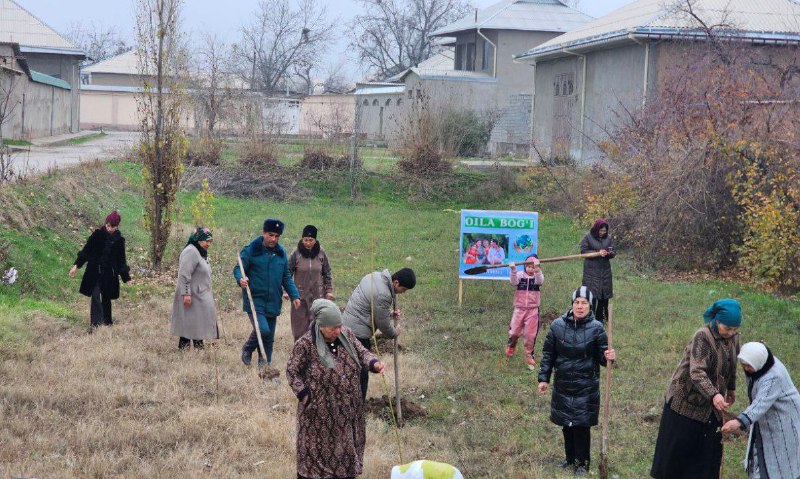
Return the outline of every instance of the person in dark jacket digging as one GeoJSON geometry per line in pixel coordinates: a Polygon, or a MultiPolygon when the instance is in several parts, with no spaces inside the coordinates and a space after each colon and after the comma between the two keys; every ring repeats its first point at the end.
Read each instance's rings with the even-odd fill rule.
{"type": "Polygon", "coordinates": [[[581,254],[599,252],[602,257],[594,258],[588,258],[584,260],[583,277],[582,284],[590,288],[594,296],[592,307],[595,318],[605,323],[608,313],[608,302],[613,296],[612,273],[610,259],[615,257],[614,242],[609,233],[608,223],[602,218],[598,218],[589,231],[580,242],[581,254]]]}
{"type": "Polygon", "coordinates": [[[82,250],[78,253],[77,258],[69,273],[69,277],[74,277],[77,270],[87,264],[80,286],[80,293],[91,298],[89,334],[93,332],[99,325],[113,325],[111,301],[120,297],[119,277],[126,284],[131,283],[129,268],[126,261],[125,239],[118,230],[121,218],[117,211],[113,211],[106,218],[104,226],[95,230],[90,236],[82,250]]]}
{"type": "Polygon", "coordinates": [[[590,427],[598,424],[600,401],[600,366],[616,359],[615,351],[608,348],[608,340],[602,324],[595,319],[591,309],[592,293],[586,286],[582,286],[572,294],[572,308],[551,324],[544,343],[538,381],[538,392],[543,395],[547,391],[551,376],[555,372],[554,384],[551,401],[551,422],[562,427],[566,458],[558,467],[565,468],[574,468],[577,476],[587,476],[590,459],[590,427]]]}
{"type": "MultiPolygon", "coordinates": [[[[276,219],[268,218],[264,222],[262,235],[252,240],[240,253],[244,271],[243,273],[237,263],[233,271],[237,284],[242,288],[243,310],[247,312],[252,325],[255,315],[258,320],[266,357],[262,358],[259,350],[259,367],[271,366],[272,355],[277,317],[281,314],[282,300],[282,289],[287,292],[295,308],[300,308],[300,295],[289,270],[287,255],[279,240],[284,228],[284,223],[276,219]],[[246,290],[249,284],[256,311],[252,312],[246,290]]],[[[243,347],[241,358],[245,365],[250,365],[253,351],[258,350],[258,339],[254,328],[243,347]]]]}

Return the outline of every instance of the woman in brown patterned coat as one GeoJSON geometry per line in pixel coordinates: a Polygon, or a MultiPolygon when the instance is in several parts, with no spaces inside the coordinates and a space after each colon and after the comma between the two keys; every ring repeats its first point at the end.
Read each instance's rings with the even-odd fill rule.
{"type": "Polygon", "coordinates": [[[684,352],[684,356],[673,375],[666,396],[650,475],[657,479],[718,479],[722,457],[722,415],[735,400],[735,386],[737,357],[740,348],[738,330],[741,323],[741,308],[739,303],[732,299],[723,299],[714,303],[704,314],[706,325],[696,332],[684,352]]]}
{"type": "Polygon", "coordinates": [[[365,442],[365,419],[359,379],[361,368],[368,368],[375,373],[383,373],[384,365],[370,352],[364,348],[350,329],[342,326],[340,309],[331,300],[316,299],[310,307],[314,320],[309,331],[296,341],[287,365],[287,375],[290,386],[298,399],[296,449],[298,479],[337,479],[354,478],[362,473],[365,442]]]}

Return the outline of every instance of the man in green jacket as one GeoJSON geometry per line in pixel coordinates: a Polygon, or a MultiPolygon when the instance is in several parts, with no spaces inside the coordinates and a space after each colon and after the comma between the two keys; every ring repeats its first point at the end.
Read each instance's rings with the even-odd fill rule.
{"type": "MultiPolygon", "coordinates": [[[[233,273],[238,285],[242,288],[243,310],[247,312],[252,325],[254,312],[258,321],[266,355],[266,366],[271,365],[273,347],[277,317],[281,313],[283,289],[288,294],[296,309],[300,306],[300,294],[290,273],[286,252],[278,242],[284,229],[284,223],[277,219],[269,218],[264,221],[263,235],[254,239],[242,249],[240,255],[244,269],[244,274],[237,265],[234,269],[233,273]],[[246,289],[249,285],[256,311],[251,311],[246,289]]],[[[254,328],[250,336],[243,346],[241,358],[245,365],[250,365],[253,351],[258,349],[258,339],[254,328]]],[[[258,366],[263,366],[265,360],[259,351],[258,366]]]]}

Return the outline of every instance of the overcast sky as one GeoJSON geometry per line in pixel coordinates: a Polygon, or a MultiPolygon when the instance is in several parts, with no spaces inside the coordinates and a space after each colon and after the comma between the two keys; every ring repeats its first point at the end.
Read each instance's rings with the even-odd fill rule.
{"type": "MultiPolygon", "coordinates": [[[[128,39],[133,39],[133,2],[125,0],[15,0],[57,31],[63,32],[73,23],[80,22],[86,26],[93,24],[116,29],[128,39]]],[[[256,10],[258,0],[186,0],[184,4],[184,29],[191,34],[207,31],[216,32],[229,42],[236,41],[241,25],[250,18],[250,14],[256,10]]],[[[360,11],[360,3],[356,0],[323,0],[331,17],[338,18],[343,27],[356,14],[360,11]]],[[[339,41],[328,54],[325,60],[325,64],[334,64],[340,61],[348,63],[350,75],[360,77],[360,70],[347,48],[347,36],[342,32],[339,41]]],[[[579,9],[595,17],[601,16],[615,9],[632,2],[634,0],[580,0],[579,9]]],[[[472,4],[481,9],[498,2],[498,0],[471,0],[472,4]]]]}

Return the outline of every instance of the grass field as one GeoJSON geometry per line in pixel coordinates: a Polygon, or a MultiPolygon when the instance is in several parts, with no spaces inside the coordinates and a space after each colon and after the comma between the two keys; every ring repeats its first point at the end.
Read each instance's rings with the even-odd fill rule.
{"type": "MultiPolygon", "coordinates": [[[[364,478],[387,478],[392,464],[424,457],[456,464],[467,478],[567,478],[553,467],[562,456],[561,430],[549,422],[549,397],[535,394],[535,375],[526,369],[521,353],[509,361],[503,355],[514,290],[507,282],[466,282],[464,305],[457,307],[458,208],[520,209],[519,199],[500,197],[487,201],[467,188],[480,182],[481,174],[473,173],[444,201],[409,200],[391,177],[369,176],[362,186],[362,199],[350,202],[345,184],[323,178],[307,184],[316,196],[294,204],[217,198],[215,241],[210,255],[214,276],[214,290],[226,338],[209,350],[179,353],[167,326],[174,288],[173,273],[140,277],[146,266],[146,236],[142,225],[137,166],[129,163],[93,164],[0,191],[0,266],[16,266],[21,280],[12,287],[0,286],[0,474],[4,477],[177,477],[294,477],[294,399],[287,385],[265,385],[238,361],[238,350],[250,328],[240,310],[241,296],[230,275],[238,249],[258,234],[264,217],[277,216],[288,224],[282,243],[290,250],[305,223],[319,226],[319,239],[331,258],[337,302],[343,304],[362,275],[373,270],[410,266],[418,272],[418,287],[398,299],[403,318],[401,369],[404,396],[426,407],[429,416],[409,422],[401,432],[401,452],[387,423],[369,417],[364,478]],[[78,282],[65,276],[91,225],[97,225],[112,206],[120,209],[135,281],[115,304],[116,325],[86,336],[88,300],[77,294],[78,282]]],[[[741,340],[765,340],[798,379],[800,368],[799,302],[760,293],[740,284],[720,281],[667,282],[635,269],[623,251],[615,260],[615,344],[619,360],[614,375],[610,468],[619,478],[647,478],[665,388],[688,340],[702,323],[701,312],[716,299],[729,296],[741,300],[745,315],[741,340]]],[[[564,311],[581,277],[580,263],[558,263],[544,267],[543,311],[564,311]]],[[[567,219],[542,212],[540,219],[540,257],[576,253],[582,232],[567,219]]],[[[744,438],[726,443],[724,478],[745,478],[740,468],[744,438]]],[[[174,263],[189,228],[191,191],[181,195],[179,237],[169,249],[168,260],[174,263]]],[[[279,319],[275,362],[283,367],[291,344],[287,313],[279,319]]],[[[741,372],[735,412],[747,406],[741,372]]],[[[383,381],[372,379],[369,396],[385,395],[383,381]]],[[[594,433],[592,464],[598,464],[599,428],[594,433]]],[[[393,389],[392,375],[386,375],[387,387],[393,389]]],[[[541,330],[537,354],[547,330],[541,330]]]]}

